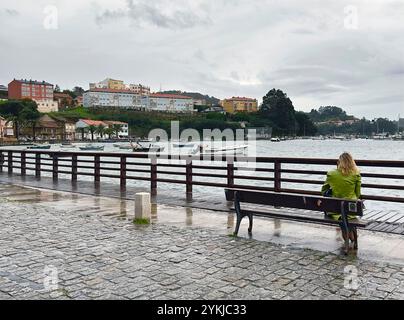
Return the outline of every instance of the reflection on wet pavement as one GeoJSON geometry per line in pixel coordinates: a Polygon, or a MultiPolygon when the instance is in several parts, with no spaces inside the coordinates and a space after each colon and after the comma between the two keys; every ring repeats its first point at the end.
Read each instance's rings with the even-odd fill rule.
{"type": "MultiPolygon", "coordinates": [[[[0,193],[1,201],[7,201],[27,203],[38,203],[42,206],[47,207],[56,214],[59,210],[73,212],[79,215],[88,215],[92,214],[105,216],[109,216],[113,219],[124,219],[130,221],[134,218],[134,200],[128,200],[63,192],[39,190],[32,188],[0,184],[0,193]]],[[[252,239],[271,242],[286,246],[311,249],[339,254],[343,243],[338,228],[306,224],[254,217],[254,229],[252,239]]],[[[205,228],[226,235],[233,233],[235,223],[234,213],[213,211],[194,208],[152,204],[152,223],[182,227],[205,228]]],[[[360,231],[359,250],[356,256],[361,259],[400,263],[404,263],[404,237],[396,235],[377,233],[369,231],[360,231]]],[[[240,237],[248,238],[247,227],[247,221],[243,221],[240,231],[240,237]]]]}

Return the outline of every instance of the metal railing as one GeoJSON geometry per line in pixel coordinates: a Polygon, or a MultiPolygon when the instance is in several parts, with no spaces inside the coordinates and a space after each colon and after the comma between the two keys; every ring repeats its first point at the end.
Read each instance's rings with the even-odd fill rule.
{"type": "MultiPolygon", "coordinates": [[[[128,180],[145,181],[150,183],[151,194],[157,194],[158,184],[163,183],[184,185],[187,194],[192,194],[194,186],[200,186],[220,188],[240,188],[244,189],[318,195],[328,169],[337,165],[337,159],[291,158],[259,157],[255,158],[236,158],[228,157],[207,159],[203,157],[196,156],[181,160],[175,157],[167,156],[163,158],[153,157],[147,154],[137,153],[76,152],[67,151],[22,150],[0,149],[0,172],[8,172],[9,174],[34,175],[39,179],[44,172],[52,176],[54,180],[58,180],[62,174],[67,175],[74,183],[82,176],[93,177],[94,183],[100,183],[102,178],[118,179],[121,188],[125,188],[128,180]],[[255,165],[254,171],[244,165],[247,161],[255,165]],[[286,184],[294,187],[285,187],[286,184]]],[[[357,164],[362,170],[362,188],[368,190],[377,190],[378,194],[363,194],[362,199],[404,203],[404,196],[396,194],[404,191],[403,181],[404,177],[401,173],[404,168],[404,161],[376,160],[356,160],[357,164]],[[387,169],[394,169],[401,174],[381,172],[387,169]],[[377,172],[366,172],[365,168],[377,168],[377,172]],[[372,183],[366,182],[369,180],[378,180],[372,183]],[[385,182],[393,180],[394,184],[385,182]],[[392,196],[391,191],[397,192],[392,196]],[[380,178],[383,182],[378,184],[380,178]]]]}

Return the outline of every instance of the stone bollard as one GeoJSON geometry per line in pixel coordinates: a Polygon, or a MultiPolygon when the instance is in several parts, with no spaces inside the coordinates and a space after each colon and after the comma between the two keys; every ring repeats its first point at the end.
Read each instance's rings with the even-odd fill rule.
{"type": "Polygon", "coordinates": [[[141,193],[136,193],[135,198],[135,221],[138,220],[146,220],[150,221],[151,215],[151,206],[150,193],[147,193],[143,192],[141,193]]]}

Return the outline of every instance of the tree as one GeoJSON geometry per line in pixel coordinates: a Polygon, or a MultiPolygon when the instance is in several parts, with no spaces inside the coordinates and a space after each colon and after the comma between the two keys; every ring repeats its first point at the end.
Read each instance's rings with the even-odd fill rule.
{"type": "Polygon", "coordinates": [[[25,125],[30,126],[32,129],[32,133],[33,139],[35,142],[36,138],[36,129],[38,121],[41,116],[40,112],[38,111],[36,107],[35,108],[31,106],[27,105],[23,109],[20,114],[21,121],[22,121],[24,126],[25,125]]]}
{"type": "Polygon", "coordinates": [[[105,133],[105,127],[101,124],[99,125],[98,125],[96,129],[96,133],[100,135],[100,136],[102,139],[105,133]]]}
{"type": "Polygon", "coordinates": [[[59,93],[61,92],[61,90],[59,86],[59,85],[56,84],[54,90],[54,92],[59,93]]]}
{"type": "Polygon", "coordinates": [[[296,125],[295,112],[294,107],[292,102],[282,90],[272,89],[263,97],[263,103],[260,111],[261,115],[269,120],[273,125],[273,130],[274,134],[289,135],[295,133],[296,129],[296,125]]]}
{"type": "Polygon", "coordinates": [[[40,116],[40,114],[37,109],[37,105],[35,101],[28,99],[21,100],[12,100],[8,101],[2,105],[0,109],[0,113],[7,121],[13,123],[15,138],[19,139],[21,127],[28,124],[33,125],[33,122],[37,123],[36,122],[40,116]]]}
{"type": "Polygon", "coordinates": [[[300,136],[312,136],[316,134],[317,133],[317,129],[316,127],[307,114],[301,111],[295,112],[295,116],[297,125],[297,135],[300,136]]]}
{"type": "Polygon", "coordinates": [[[121,132],[123,126],[120,124],[113,124],[112,127],[114,133],[115,133],[117,139],[119,137],[119,133],[121,132]]]}
{"type": "Polygon", "coordinates": [[[88,126],[88,131],[89,131],[91,135],[91,139],[93,142],[94,138],[94,134],[97,130],[97,127],[93,125],[89,125],[91,126],[88,126]]]}
{"type": "Polygon", "coordinates": [[[17,139],[19,138],[20,124],[21,123],[20,114],[22,110],[24,107],[23,103],[20,101],[11,101],[11,100],[1,105],[0,114],[6,119],[7,123],[13,122],[14,135],[17,139]]]}
{"type": "Polygon", "coordinates": [[[111,139],[111,137],[114,133],[114,129],[109,127],[104,129],[104,134],[108,135],[108,138],[111,139]]]}
{"type": "Polygon", "coordinates": [[[73,98],[77,98],[78,96],[82,96],[85,91],[82,87],[76,86],[75,86],[72,91],[75,97],[73,98]]]}
{"type": "Polygon", "coordinates": [[[76,128],[76,132],[80,132],[81,134],[81,140],[83,140],[84,142],[85,138],[85,134],[88,130],[88,128],[86,127],[82,127],[80,128],[76,128]]]}

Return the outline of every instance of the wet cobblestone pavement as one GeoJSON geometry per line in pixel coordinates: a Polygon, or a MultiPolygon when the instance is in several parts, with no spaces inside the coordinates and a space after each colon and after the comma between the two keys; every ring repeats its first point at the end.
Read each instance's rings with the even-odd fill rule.
{"type": "Polygon", "coordinates": [[[214,230],[191,226],[179,226],[162,223],[143,226],[134,225],[118,199],[101,199],[90,196],[74,196],[17,187],[0,185],[0,299],[7,299],[404,299],[404,267],[398,264],[369,261],[350,256],[346,257],[320,251],[283,246],[268,242],[242,238],[234,238],[214,230]],[[95,199],[104,203],[97,207],[90,205],[95,199]]]}

